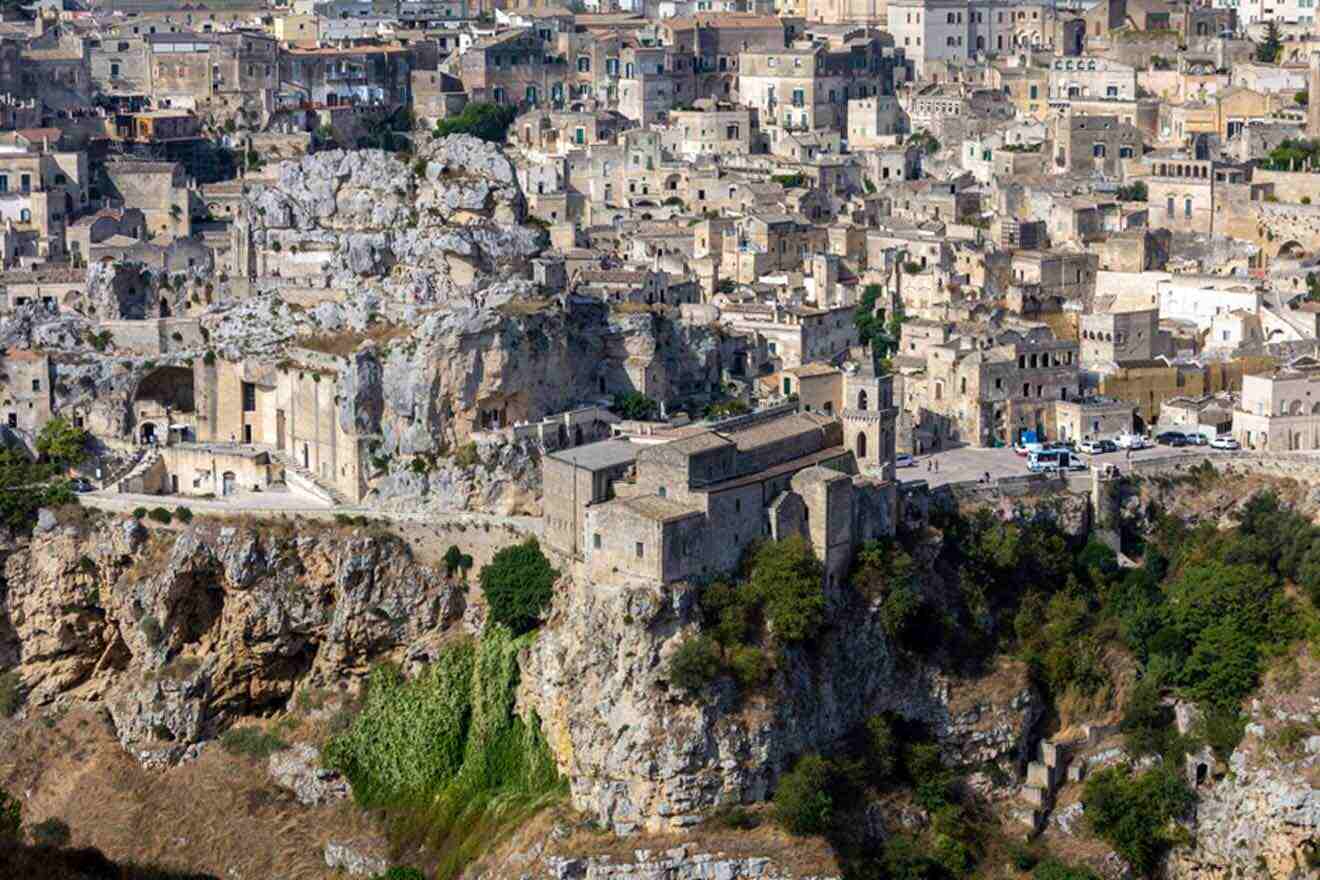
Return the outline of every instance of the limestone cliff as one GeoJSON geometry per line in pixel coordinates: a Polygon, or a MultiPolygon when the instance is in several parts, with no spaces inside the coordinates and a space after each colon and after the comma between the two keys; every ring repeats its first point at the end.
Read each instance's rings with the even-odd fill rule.
{"type": "Polygon", "coordinates": [[[211,736],[233,719],[280,710],[298,687],[351,685],[373,663],[388,659],[424,662],[441,640],[461,626],[466,590],[431,566],[416,562],[400,540],[305,525],[298,530],[205,523],[178,531],[146,528],[133,520],[95,516],[52,527],[11,548],[5,561],[4,628],[0,632],[0,658],[17,672],[29,705],[105,702],[123,744],[151,762],[177,759],[195,742],[211,736]]]}
{"type": "Polygon", "coordinates": [[[520,699],[541,716],[548,739],[572,785],[574,804],[622,833],[642,829],[657,831],[692,826],[714,805],[764,801],[782,769],[798,754],[832,747],[871,714],[887,711],[925,723],[938,739],[949,763],[964,766],[999,764],[1011,772],[1025,760],[1028,739],[1042,707],[1022,667],[1007,663],[987,678],[967,683],[899,659],[884,635],[875,609],[841,593],[831,596],[833,626],[810,646],[789,652],[763,691],[739,698],[731,681],[719,683],[697,700],[669,686],[667,660],[693,626],[695,591],[686,586],[650,587],[572,582],[557,596],[553,616],[527,658],[520,699]]]}

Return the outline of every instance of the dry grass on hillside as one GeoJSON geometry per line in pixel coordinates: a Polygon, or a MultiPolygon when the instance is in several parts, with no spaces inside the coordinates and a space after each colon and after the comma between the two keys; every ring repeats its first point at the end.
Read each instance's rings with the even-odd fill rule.
{"type": "Polygon", "coordinates": [[[365,342],[370,341],[380,345],[408,337],[414,328],[408,326],[382,323],[372,325],[364,331],[352,331],[306,335],[296,339],[293,344],[306,349],[340,357],[351,355],[365,342]]]}
{"type": "Polygon", "coordinates": [[[372,821],[349,803],[313,808],[303,807],[269,781],[264,762],[232,756],[213,744],[194,763],[164,771],[146,771],[120,747],[103,715],[89,710],[75,710],[56,721],[5,722],[0,729],[0,785],[23,798],[25,819],[31,823],[58,816],[71,826],[73,847],[95,846],[114,860],[129,860],[247,880],[325,880],[337,876],[324,865],[323,846],[328,839],[373,838],[372,821]]]}

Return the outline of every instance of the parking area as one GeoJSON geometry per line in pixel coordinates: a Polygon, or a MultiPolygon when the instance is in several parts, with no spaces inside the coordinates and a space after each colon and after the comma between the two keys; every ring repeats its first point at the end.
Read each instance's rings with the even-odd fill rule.
{"type": "MultiPolygon", "coordinates": [[[[961,447],[915,457],[916,466],[898,469],[898,475],[900,482],[925,481],[932,486],[985,479],[987,473],[992,481],[1006,477],[1021,476],[1028,473],[1026,458],[1016,455],[1011,448],[985,448],[961,447]]],[[[1132,452],[1130,461],[1184,457],[1211,458],[1222,453],[1208,447],[1180,447],[1157,446],[1132,452]]],[[[1112,464],[1125,471],[1130,460],[1125,450],[1095,456],[1081,455],[1082,459],[1092,464],[1112,464]]]]}

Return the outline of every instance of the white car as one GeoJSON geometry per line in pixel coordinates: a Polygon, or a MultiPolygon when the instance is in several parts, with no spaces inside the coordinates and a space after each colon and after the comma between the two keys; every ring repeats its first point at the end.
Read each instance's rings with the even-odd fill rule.
{"type": "Polygon", "coordinates": [[[1084,441],[1079,444],[1078,449],[1081,453],[1088,454],[1097,454],[1102,449],[1098,441],[1084,441]]]}
{"type": "Polygon", "coordinates": [[[915,467],[916,463],[914,457],[910,454],[901,453],[896,455],[895,462],[895,466],[899,468],[910,467],[915,467]]]}
{"type": "Polygon", "coordinates": [[[1230,436],[1216,436],[1209,444],[1211,448],[1222,450],[1236,450],[1240,449],[1240,443],[1230,436]]]}
{"type": "Polygon", "coordinates": [[[1137,450],[1145,448],[1150,445],[1145,437],[1139,434],[1120,434],[1115,440],[1116,444],[1123,449],[1128,449],[1137,450]]]}

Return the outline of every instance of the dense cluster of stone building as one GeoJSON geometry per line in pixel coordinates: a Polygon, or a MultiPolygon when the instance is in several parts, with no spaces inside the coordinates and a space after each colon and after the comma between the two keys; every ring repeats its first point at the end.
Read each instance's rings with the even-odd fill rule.
{"type": "Polygon", "coordinates": [[[0,425],[23,444],[56,415],[85,427],[124,458],[100,476],[121,491],[226,496],[297,488],[330,502],[372,502],[470,442],[530,444],[541,451],[547,541],[590,567],[665,581],[728,567],[752,540],[794,532],[809,536],[832,573],[840,550],[893,527],[897,455],[1043,439],[1083,441],[1174,425],[1269,450],[1320,449],[1320,352],[1320,148],[1320,25],[1308,6],[1141,0],[1049,4],[995,0],[587,0],[570,8],[539,0],[303,0],[195,6],[159,0],[43,0],[0,21],[0,311],[4,318],[0,425]],[[501,152],[432,138],[436,124],[461,127],[495,104],[508,128],[501,152]],[[619,401],[648,399],[650,413],[623,419],[619,401]]]}

